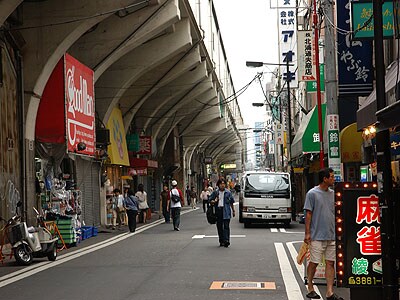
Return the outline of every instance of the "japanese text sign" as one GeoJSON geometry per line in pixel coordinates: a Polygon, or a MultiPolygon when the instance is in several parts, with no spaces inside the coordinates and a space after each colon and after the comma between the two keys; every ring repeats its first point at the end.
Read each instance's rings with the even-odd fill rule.
{"type": "Polygon", "coordinates": [[[337,267],[339,286],[354,287],[363,287],[380,286],[382,282],[381,236],[379,199],[377,195],[377,191],[376,184],[372,183],[338,183],[335,188],[336,200],[336,227],[337,267]]]}
{"type": "Polygon", "coordinates": [[[315,56],[313,44],[313,35],[311,30],[307,31],[298,31],[297,35],[298,47],[298,75],[299,81],[316,81],[316,73],[315,56]]]}
{"type": "Polygon", "coordinates": [[[140,136],[139,139],[139,151],[135,152],[138,154],[147,154],[151,155],[152,153],[152,143],[151,136],[140,136]]]}
{"type": "Polygon", "coordinates": [[[338,54],[338,66],[339,96],[347,95],[368,96],[373,89],[372,49],[372,41],[356,41],[352,40],[350,27],[351,19],[350,7],[351,9],[351,0],[336,0],[337,12],[337,27],[348,33],[344,34],[341,32],[337,34],[338,54]]]}
{"type": "Polygon", "coordinates": [[[67,146],[68,151],[73,152],[77,152],[77,147],[78,143],[83,143],[87,146],[84,150],[80,150],[79,153],[93,156],[95,153],[95,115],[94,92],[94,72],[90,69],[71,56],[67,54],[65,56],[65,86],[66,124],[67,146]]]}
{"type": "Polygon", "coordinates": [[[296,0],[277,0],[278,10],[278,21],[279,43],[280,63],[284,65],[288,63],[291,65],[288,73],[286,66],[281,66],[280,69],[283,76],[284,80],[290,82],[291,87],[298,87],[297,64],[297,42],[296,40],[297,36],[296,32],[297,28],[296,5],[296,0]]]}

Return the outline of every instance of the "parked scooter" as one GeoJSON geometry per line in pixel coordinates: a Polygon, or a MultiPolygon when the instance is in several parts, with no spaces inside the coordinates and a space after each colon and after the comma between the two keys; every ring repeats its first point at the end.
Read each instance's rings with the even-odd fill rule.
{"type": "Polygon", "coordinates": [[[4,228],[5,232],[10,243],[16,260],[21,265],[30,265],[32,262],[34,257],[45,257],[47,256],[50,261],[55,261],[57,257],[57,244],[58,238],[53,236],[44,225],[44,219],[34,207],[35,212],[37,213],[38,227],[27,227],[26,222],[22,222],[20,216],[16,215],[8,220],[4,228]]]}

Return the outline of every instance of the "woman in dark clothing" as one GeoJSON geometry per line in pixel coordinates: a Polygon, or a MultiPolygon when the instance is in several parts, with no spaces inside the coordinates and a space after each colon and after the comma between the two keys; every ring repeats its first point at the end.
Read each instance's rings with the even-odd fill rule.
{"type": "Polygon", "coordinates": [[[134,232],[136,229],[136,217],[138,213],[138,209],[139,205],[137,197],[136,197],[131,189],[129,189],[127,195],[128,196],[124,198],[123,203],[124,206],[126,210],[128,218],[128,225],[130,232],[134,232]]]}

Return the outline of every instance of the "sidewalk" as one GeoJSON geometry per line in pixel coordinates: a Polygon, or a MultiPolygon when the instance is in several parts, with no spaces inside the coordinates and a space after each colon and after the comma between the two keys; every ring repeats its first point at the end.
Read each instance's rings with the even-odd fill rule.
{"type": "MultiPolygon", "coordinates": [[[[72,246],[67,249],[64,249],[58,253],[59,256],[76,251],[78,251],[83,248],[102,242],[110,238],[129,232],[127,225],[123,225],[120,230],[116,229],[107,228],[104,226],[98,226],[98,235],[82,241],[76,246],[72,246]]],[[[14,258],[9,259],[8,255],[4,260],[2,265],[0,261],[0,277],[4,276],[13,272],[27,268],[24,266],[20,266],[16,263],[14,258]]],[[[137,230],[143,226],[150,224],[163,218],[162,213],[156,212],[151,213],[151,219],[144,223],[137,223],[137,230]]],[[[49,261],[47,258],[34,258],[33,263],[30,265],[34,267],[37,263],[49,261]]],[[[184,211],[188,210],[192,210],[190,206],[185,206],[181,209],[184,211]]]]}

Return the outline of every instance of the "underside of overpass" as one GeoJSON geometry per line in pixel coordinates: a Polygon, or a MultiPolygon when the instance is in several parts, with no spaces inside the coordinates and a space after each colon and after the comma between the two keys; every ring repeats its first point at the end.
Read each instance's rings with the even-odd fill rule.
{"type": "MultiPolygon", "coordinates": [[[[101,0],[31,0],[27,1],[9,0],[0,2],[0,21],[3,33],[12,36],[23,60],[24,124],[26,170],[27,182],[33,182],[35,149],[31,146],[35,138],[35,127],[38,110],[45,86],[54,68],[64,54],[68,53],[94,71],[96,119],[106,125],[114,106],[121,110],[126,131],[135,131],[140,134],[151,136],[155,147],[151,159],[161,160],[169,137],[174,134],[180,140],[182,168],[191,164],[189,154],[195,151],[202,157],[212,157],[214,165],[236,162],[245,141],[237,127],[243,123],[237,101],[223,101],[230,96],[224,93],[223,81],[216,72],[216,63],[207,50],[204,39],[205,33],[198,24],[188,0],[121,0],[117,1],[101,0]]],[[[27,184],[27,195],[33,188],[27,184]]]]}

